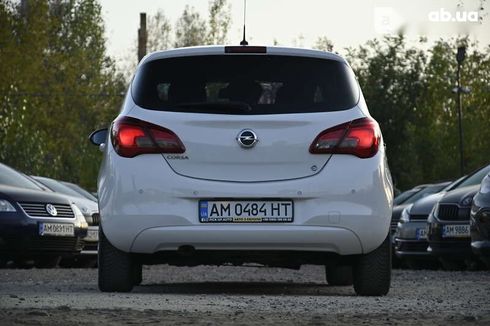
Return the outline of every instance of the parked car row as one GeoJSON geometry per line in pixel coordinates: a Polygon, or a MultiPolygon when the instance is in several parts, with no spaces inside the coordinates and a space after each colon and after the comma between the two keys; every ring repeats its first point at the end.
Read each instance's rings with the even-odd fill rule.
{"type": "Polygon", "coordinates": [[[71,266],[75,263],[91,266],[96,264],[99,216],[97,201],[92,195],[76,185],[48,178],[35,176],[29,176],[0,163],[0,266],[12,262],[18,266],[29,266],[33,264],[37,267],[53,267],[59,264],[71,266]]]}
{"type": "MultiPolygon", "coordinates": [[[[490,229],[490,164],[476,171],[449,184],[439,192],[425,196],[404,206],[399,217],[394,213],[401,208],[395,206],[392,221],[392,226],[396,224],[393,233],[394,252],[408,267],[417,268],[435,267],[440,263],[444,269],[452,270],[477,267],[484,261],[489,267],[490,229]]],[[[401,200],[398,205],[403,205],[407,200],[401,200]]],[[[424,185],[424,189],[430,186],[424,185]]],[[[420,188],[417,193],[421,193],[420,188]]],[[[416,195],[412,194],[412,198],[416,195]]]]}

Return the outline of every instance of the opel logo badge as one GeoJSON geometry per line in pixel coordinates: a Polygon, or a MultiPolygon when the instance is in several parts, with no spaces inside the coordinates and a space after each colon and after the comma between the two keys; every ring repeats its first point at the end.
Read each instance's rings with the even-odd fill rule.
{"type": "Polygon", "coordinates": [[[52,216],[57,216],[57,211],[54,205],[50,204],[47,204],[45,208],[46,208],[47,213],[52,216]]]}
{"type": "Polygon", "coordinates": [[[254,146],[258,141],[257,135],[251,130],[249,129],[245,129],[241,131],[240,132],[236,138],[239,144],[244,148],[250,148],[254,146]]]}

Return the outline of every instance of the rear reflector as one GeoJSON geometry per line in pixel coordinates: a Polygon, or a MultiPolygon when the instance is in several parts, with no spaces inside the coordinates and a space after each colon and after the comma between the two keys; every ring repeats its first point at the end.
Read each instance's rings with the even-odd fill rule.
{"type": "Polygon", "coordinates": [[[265,53],[267,52],[267,48],[262,46],[225,46],[225,53],[265,53]]]}
{"type": "Polygon", "coordinates": [[[177,135],[170,130],[154,124],[131,117],[122,117],[113,122],[111,133],[111,139],[114,149],[120,156],[127,157],[134,157],[141,154],[156,153],[185,153],[185,148],[177,135]]]}
{"type": "Polygon", "coordinates": [[[375,155],[378,151],[380,141],[381,137],[381,133],[377,122],[370,118],[360,118],[325,130],[318,135],[309,148],[310,153],[315,154],[350,154],[362,158],[369,158],[375,155]]]}

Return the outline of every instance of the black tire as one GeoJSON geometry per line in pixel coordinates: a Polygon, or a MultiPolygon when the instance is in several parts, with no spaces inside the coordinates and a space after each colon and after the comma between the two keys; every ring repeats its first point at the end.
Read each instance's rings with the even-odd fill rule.
{"type": "Polygon", "coordinates": [[[336,286],[347,286],[353,284],[353,279],[352,266],[346,265],[335,265],[331,266],[326,266],[326,278],[329,285],[336,286]]]}
{"type": "Polygon", "coordinates": [[[105,236],[101,228],[99,228],[98,267],[98,286],[101,292],[129,292],[132,290],[134,282],[134,263],[130,254],[122,251],[114,247],[105,236]]]}
{"type": "Polygon", "coordinates": [[[391,281],[391,254],[391,247],[390,236],[389,234],[380,246],[370,253],[359,256],[353,267],[353,283],[356,294],[363,296],[380,296],[385,295],[389,292],[391,281]]]}
{"type": "Polygon", "coordinates": [[[36,268],[43,269],[56,268],[60,262],[62,257],[58,256],[45,256],[47,257],[42,257],[37,259],[34,261],[34,265],[36,268]]]}

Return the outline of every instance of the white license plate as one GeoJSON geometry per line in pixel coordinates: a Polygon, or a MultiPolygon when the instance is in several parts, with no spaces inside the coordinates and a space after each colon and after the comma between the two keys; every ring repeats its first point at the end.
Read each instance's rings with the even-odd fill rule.
{"type": "Polygon", "coordinates": [[[423,239],[427,239],[427,232],[426,228],[417,228],[416,231],[416,239],[419,240],[423,239]]]}
{"type": "Polygon", "coordinates": [[[60,223],[39,223],[39,235],[44,236],[74,236],[74,225],[72,224],[60,223]]]}
{"type": "Polygon", "coordinates": [[[97,242],[98,240],[98,228],[96,227],[89,227],[89,228],[87,231],[87,236],[82,240],[89,242],[97,242]]]}
{"type": "Polygon", "coordinates": [[[464,224],[466,225],[444,225],[442,231],[442,237],[462,237],[462,238],[466,237],[470,237],[470,228],[469,224],[464,224]]]}
{"type": "Polygon", "coordinates": [[[215,201],[201,200],[199,203],[199,220],[203,223],[254,223],[293,222],[293,202],[285,200],[273,201],[215,201]]]}

